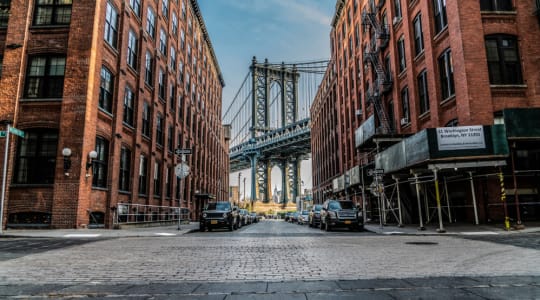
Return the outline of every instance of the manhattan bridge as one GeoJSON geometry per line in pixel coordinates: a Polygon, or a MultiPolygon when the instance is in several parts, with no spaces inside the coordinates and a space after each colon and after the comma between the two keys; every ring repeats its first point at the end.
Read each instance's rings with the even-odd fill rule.
{"type": "Polygon", "coordinates": [[[294,201],[301,191],[300,165],[302,161],[310,158],[311,149],[310,128],[310,107],[326,70],[328,60],[288,63],[271,63],[266,60],[261,64],[253,57],[249,71],[230,105],[225,111],[223,118],[224,124],[231,125],[231,134],[229,154],[230,158],[230,173],[246,169],[251,169],[251,201],[269,202],[271,198],[271,170],[276,166],[280,168],[282,176],[282,197],[281,202],[285,203],[290,200],[294,201]]]}

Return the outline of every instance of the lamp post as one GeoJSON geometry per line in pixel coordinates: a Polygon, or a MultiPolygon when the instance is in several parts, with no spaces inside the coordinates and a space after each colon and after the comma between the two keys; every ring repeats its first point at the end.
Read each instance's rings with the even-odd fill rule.
{"type": "Polygon", "coordinates": [[[6,184],[7,170],[9,155],[10,129],[10,127],[11,121],[2,121],[6,124],[5,139],[6,137],[5,146],[5,150],[3,164],[4,162],[2,177],[2,186],[0,202],[0,234],[3,234],[3,222],[4,208],[4,204],[6,188],[6,184]]]}
{"type": "Polygon", "coordinates": [[[238,178],[238,192],[237,205],[241,204],[240,203],[241,193],[240,194],[241,189],[240,191],[241,181],[241,177],[242,173],[240,172],[239,171],[238,178]]]}

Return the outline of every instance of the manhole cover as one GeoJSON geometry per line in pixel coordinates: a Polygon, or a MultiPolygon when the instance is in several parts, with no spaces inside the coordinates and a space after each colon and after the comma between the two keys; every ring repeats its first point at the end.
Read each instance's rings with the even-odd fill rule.
{"type": "Polygon", "coordinates": [[[438,245],[438,243],[436,242],[427,242],[417,241],[413,241],[411,242],[405,242],[405,244],[416,245],[438,245]]]}

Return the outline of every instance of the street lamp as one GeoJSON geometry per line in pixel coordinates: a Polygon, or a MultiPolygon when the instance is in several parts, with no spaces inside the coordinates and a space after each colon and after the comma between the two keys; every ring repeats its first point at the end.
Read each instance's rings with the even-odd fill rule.
{"type": "Polygon", "coordinates": [[[69,148],[67,147],[62,150],[63,160],[64,158],[63,165],[64,175],[67,176],[69,176],[69,172],[68,172],[71,166],[71,161],[70,157],[72,153],[72,150],[69,148]]]}
{"type": "Polygon", "coordinates": [[[97,158],[98,154],[95,150],[93,150],[88,153],[88,157],[86,165],[86,169],[87,173],[86,176],[89,177],[88,171],[92,166],[93,168],[93,163],[96,158],[97,158]]]}

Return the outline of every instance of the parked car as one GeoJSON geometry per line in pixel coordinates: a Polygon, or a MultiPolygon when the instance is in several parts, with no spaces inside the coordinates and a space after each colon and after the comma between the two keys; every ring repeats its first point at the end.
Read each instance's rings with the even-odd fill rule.
{"type": "Polygon", "coordinates": [[[253,212],[251,213],[250,214],[252,219],[252,223],[258,223],[259,221],[259,215],[258,217],[257,213],[253,212]]]}
{"type": "Polygon", "coordinates": [[[210,232],[214,228],[226,228],[230,231],[235,230],[238,218],[238,214],[236,208],[233,207],[230,202],[220,201],[222,202],[218,202],[208,203],[201,213],[199,224],[200,231],[205,231],[207,228],[210,232]]]}
{"type": "Polygon", "coordinates": [[[291,215],[294,213],[291,212],[287,212],[286,214],[285,212],[284,221],[289,222],[290,222],[291,215]]]}
{"type": "Polygon", "coordinates": [[[319,227],[320,225],[320,215],[322,207],[322,205],[321,204],[317,204],[311,207],[309,214],[309,226],[312,227],[319,227]]]}
{"type": "Polygon", "coordinates": [[[325,229],[326,231],[330,231],[334,228],[341,227],[346,227],[352,230],[363,230],[363,221],[362,212],[355,206],[354,202],[347,200],[326,200],[323,204],[321,211],[321,229],[325,229]]]}
{"type": "Polygon", "coordinates": [[[289,217],[289,222],[294,223],[298,221],[298,219],[299,213],[297,212],[293,212],[289,217]]]}
{"type": "Polygon", "coordinates": [[[306,209],[306,211],[302,211],[301,214],[300,212],[298,218],[297,223],[301,225],[308,224],[309,220],[309,213],[306,209]]]}
{"type": "Polygon", "coordinates": [[[250,217],[248,211],[245,209],[240,209],[239,212],[239,216],[241,224],[241,226],[249,225],[250,223],[250,217]]]}

